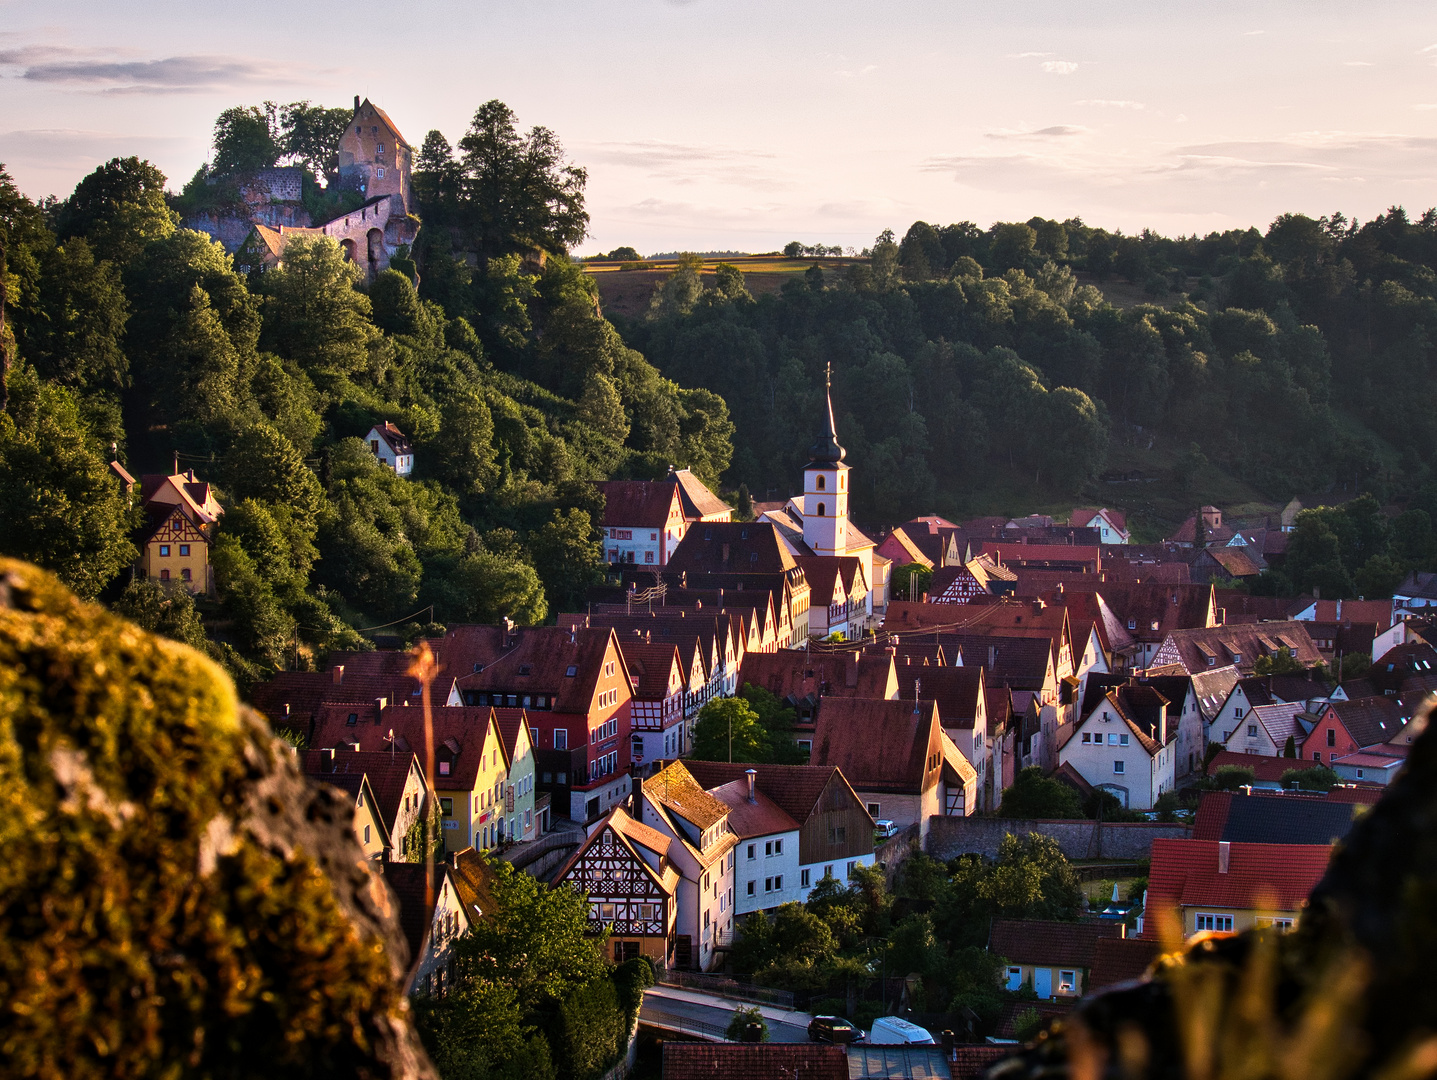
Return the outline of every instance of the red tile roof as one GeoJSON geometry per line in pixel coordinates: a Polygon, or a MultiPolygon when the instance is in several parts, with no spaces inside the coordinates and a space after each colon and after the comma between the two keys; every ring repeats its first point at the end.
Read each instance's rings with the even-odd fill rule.
{"type": "Polygon", "coordinates": [[[1220,841],[1188,839],[1161,839],[1153,840],[1144,935],[1157,937],[1162,911],[1194,906],[1233,910],[1297,911],[1326,871],[1332,848],[1326,845],[1230,843],[1228,872],[1219,872],[1220,841]]]}
{"type": "Polygon", "coordinates": [[[306,750],[302,757],[302,769],[306,775],[327,782],[333,782],[335,777],[346,773],[367,776],[386,829],[393,832],[411,767],[417,766],[422,779],[423,769],[413,752],[408,753],[341,750],[334,754],[332,771],[324,772],[320,750],[306,750]]]}
{"type": "Polygon", "coordinates": [[[950,1075],[952,1080],[976,1080],[983,1075],[987,1067],[1000,1059],[1013,1053],[1017,1048],[1012,1046],[985,1044],[959,1044],[953,1046],[949,1053],[950,1075]]]}
{"type": "Polygon", "coordinates": [[[685,766],[698,783],[710,790],[744,777],[748,768],[756,771],[756,789],[767,795],[795,821],[801,825],[812,815],[828,785],[835,781],[847,789],[848,784],[840,769],[830,765],[790,765],[754,764],[685,760],[685,766]]]}
{"type": "Polygon", "coordinates": [[[687,682],[677,646],[671,642],[656,644],[643,643],[627,636],[619,636],[618,643],[632,681],[635,685],[634,696],[650,700],[660,700],[672,692],[682,692],[687,682]],[[677,671],[677,691],[670,689],[670,680],[677,671]]]}
{"type": "Polygon", "coordinates": [[[672,510],[681,509],[677,486],[666,482],[632,481],[610,481],[599,485],[605,497],[605,507],[601,522],[605,528],[622,527],[634,527],[661,529],[670,524],[672,510]]]}
{"type": "Polygon", "coordinates": [[[990,928],[989,951],[1005,958],[1011,963],[1091,968],[1096,943],[1100,938],[1121,936],[1125,931],[1124,923],[1116,920],[1087,920],[1070,922],[1003,919],[994,919],[990,928]]]}
{"type": "Polygon", "coordinates": [[[731,780],[723,785],[708,789],[709,793],[729,807],[728,826],[740,839],[798,830],[802,822],[796,820],[755,785],[754,801],[749,802],[747,779],[731,780]]]}
{"type": "Polygon", "coordinates": [[[914,700],[916,688],[922,699],[931,699],[937,702],[942,725],[946,728],[972,728],[977,715],[979,696],[985,686],[984,668],[978,665],[959,667],[939,667],[901,664],[896,667],[899,699],[914,700]]]}
{"type": "Polygon", "coordinates": [[[1152,938],[1102,938],[1096,944],[1086,990],[1092,992],[1125,982],[1141,979],[1151,965],[1162,953],[1160,942],[1152,938]]]}
{"type": "Polygon", "coordinates": [[[1253,769],[1255,781],[1272,782],[1280,781],[1283,773],[1295,769],[1304,769],[1317,766],[1320,762],[1297,758],[1271,757],[1260,755],[1222,751],[1215,755],[1208,767],[1208,775],[1215,775],[1218,769],[1224,766],[1233,766],[1253,769]]]}
{"type": "Polygon", "coordinates": [[[937,781],[941,766],[941,734],[936,703],[926,700],[917,711],[912,701],[833,697],[825,701],[818,717],[811,754],[814,763],[839,767],[856,790],[889,790],[918,793],[937,781]],[[929,754],[939,758],[929,764],[929,754]]]}
{"type": "Polygon", "coordinates": [[[849,1080],[848,1051],[843,1046],[775,1043],[756,1044],[684,1042],[666,1041],[663,1045],[663,1080],[849,1080]]]}
{"type": "MultiPolygon", "coordinates": [[[[451,707],[439,706],[432,709],[433,736],[436,753],[443,753],[446,747],[452,757],[451,774],[429,778],[433,786],[450,790],[472,788],[477,779],[492,712],[489,707],[451,707]]],[[[425,726],[423,709],[389,706],[378,716],[378,722],[347,724],[339,712],[321,716],[316,725],[314,744],[319,747],[332,747],[342,742],[359,743],[361,751],[379,752],[389,750],[388,735],[392,730],[400,753],[412,752],[422,758],[425,753],[425,726]]]]}
{"type": "Polygon", "coordinates": [[[771,522],[730,523],[713,522],[696,524],[689,529],[672,554],[667,565],[669,571],[693,574],[708,572],[780,573],[797,569],[797,563],[771,522]]]}

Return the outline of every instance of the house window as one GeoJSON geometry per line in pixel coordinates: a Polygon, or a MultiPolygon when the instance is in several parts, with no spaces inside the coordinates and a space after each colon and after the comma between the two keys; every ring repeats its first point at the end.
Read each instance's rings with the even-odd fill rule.
{"type": "Polygon", "coordinates": [[[773,855],[781,855],[783,852],[783,843],[782,839],[778,839],[773,842],[773,855]]]}
{"type": "Polygon", "coordinates": [[[453,799],[445,797],[440,799],[441,812],[443,817],[453,817],[453,799]]]}
{"type": "Polygon", "coordinates": [[[571,665],[566,668],[565,676],[572,678],[577,675],[577,666],[571,665]]]}
{"type": "Polygon", "coordinates": [[[170,545],[166,544],[162,544],[159,548],[159,553],[161,557],[168,557],[170,554],[170,545]]]}
{"type": "Polygon", "coordinates": [[[650,563],[650,564],[654,562],[654,553],[651,551],[645,551],[645,563],[650,563]]]}
{"type": "MultiPolygon", "coordinates": [[[[836,826],[829,829],[829,844],[842,844],[846,843],[846,826],[836,826]]],[[[825,876],[831,876],[831,866],[825,869],[825,876]]]]}
{"type": "Polygon", "coordinates": [[[851,861],[847,863],[847,877],[851,880],[854,875],[854,871],[857,864],[856,861],[851,861]]]}
{"type": "Polygon", "coordinates": [[[1068,970],[1059,970],[1058,993],[1076,993],[1076,971],[1068,970]]]}
{"type": "Polygon", "coordinates": [[[160,575],[162,581],[166,581],[170,580],[170,571],[167,569],[162,569],[160,575]]]}
{"type": "Polygon", "coordinates": [[[376,154],[384,154],[384,143],[376,143],[376,154]]]}
{"type": "Polygon", "coordinates": [[[833,864],[826,864],[823,869],[823,877],[828,878],[832,878],[834,875],[834,869],[833,864]]]}
{"type": "Polygon", "coordinates": [[[1257,725],[1253,724],[1247,725],[1247,735],[1250,737],[1257,737],[1257,725]]]}
{"type": "Polygon", "coordinates": [[[818,475],[816,479],[816,488],[821,491],[825,489],[825,477],[822,475],[818,475]]]}
{"type": "Polygon", "coordinates": [[[749,881],[747,884],[747,896],[755,896],[756,885],[756,881],[749,881]]]}
{"type": "Polygon", "coordinates": [[[756,856],[756,844],[749,844],[747,850],[747,858],[752,861],[756,856]]]}
{"type": "Polygon", "coordinates": [[[180,556],[190,556],[190,544],[181,544],[179,547],[179,552],[180,556]]]}
{"type": "Polygon", "coordinates": [[[773,881],[775,880],[771,877],[766,877],[764,883],[766,893],[772,892],[774,888],[773,881]]]}
{"type": "Polygon", "coordinates": [[[554,748],[557,750],[563,750],[568,749],[567,736],[567,729],[556,728],[554,732],[554,748]]]}
{"type": "Polygon", "coordinates": [[[1320,751],[1313,751],[1313,760],[1320,762],[1322,760],[1322,756],[1320,751]]]}
{"type": "Polygon", "coordinates": [[[357,724],[358,716],[357,712],[350,712],[347,717],[346,724],[350,726],[357,724]]]}
{"type": "Polygon", "coordinates": [[[774,879],[774,890],[777,891],[782,890],[783,886],[783,875],[776,875],[774,879]]]}
{"type": "Polygon", "coordinates": [[[1227,915],[1204,913],[1196,913],[1195,918],[1195,931],[1232,932],[1234,925],[1233,916],[1227,915]]]}
{"type": "Polygon", "coordinates": [[[1336,743],[1336,734],[1335,729],[1329,728],[1326,733],[1326,744],[1330,747],[1335,747],[1336,743]]]}
{"type": "Polygon", "coordinates": [[[824,503],[820,502],[817,506],[816,516],[821,517],[825,516],[826,507],[824,503]]]}
{"type": "Polygon", "coordinates": [[[1361,767],[1356,770],[1356,775],[1357,779],[1364,779],[1364,771],[1361,767]]]}
{"type": "Polygon", "coordinates": [[[1009,967],[1007,970],[1008,979],[1006,988],[1011,991],[1015,991],[1021,988],[1023,984],[1022,971],[1021,967],[1009,967]]]}
{"type": "Polygon", "coordinates": [[[876,819],[879,815],[880,811],[880,803],[867,803],[867,809],[870,816],[876,819]]]}
{"type": "Polygon", "coordinates": [[[807,889],[810,885],[810,870],[806,868],[801,871],[801,887],[807,889]]]}
{"type": "Polygon", "coordinates": [[[441,776],[446,776],[450,775],[451,767],[451,762],[446,760],[438,762],[438,771],[441,776]]]}
{"type": "Polygon", "coordinates": [[[1090,733],[1084,732],[1082,735],[1082,744],[1091,744],[1091,737],[1090,733]]]}
{"type": "Polygon", "coordinates": [[[1270,928],[1285,932],[1291,930],[1294,925],[1294,920],[1290,918],[1262,917],[1255,918],[1255,926],[1258,928],[1270,928]]]}
{"type": "Polygon", "coordinates": [[[612,922],[615,917],[615,905],[612,903],[602,903],[600,906],[601,916],[601,920],[605,922],[612,922]]]}
{"type": "Polygon", "coordinates": [[[1113,770],[1114,774],[1125,774],[1125,761],[1120,759],[1114,761],[1113,770]]]}
{"type": "Polygon", "coordinates": [[[1127,734],[1119,734],[1119,746],[1125,746],[1129,745],[1130,736],[1127,734]]]}
{"type": "Polygon", "coordinates": [[[181,580],[188,582],[192,580],[192,572],[190,568],[181,568],[181,580]]]}

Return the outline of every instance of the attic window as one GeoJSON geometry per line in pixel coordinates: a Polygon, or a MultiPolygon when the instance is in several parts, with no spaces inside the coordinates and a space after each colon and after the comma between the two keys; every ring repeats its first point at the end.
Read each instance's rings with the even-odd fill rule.
{"type": "Polygon", "coordinates": [[[446,776],[450,775],[451,766],[451,762],[446,760],[441,760],[438,764],[438,771],[441,776],[446,776]]]}
{"type": "Polygon", "coordinates": [[[565,677],[575,677],[577,674],[577,665],[570,665],[566,668],[565,677]]]}
{"type": "Polygon", "coordinates": [[[473,665],[473,672],[476,673],[482,672],[484,669],[484,664],[475,662],[473,665]]]}
{"type": "Polygon", "coordinates": [[[519,675],[526,676],[532,674],[532,667],[529,665],[521,665],[518,670],[519,675]]]}
{"type": "Polygon", "coordinates": [[[1136,619],[1129,618],[1127,626],[1128,630],[1132,631],[1136,630],[1136,619]]]}
{"type": "Polygon", "coordinates": [[[758,552],[750,552],[750,563],[757,563],[758,559],[758,552]]]}
{"type": "Polygon", "coordinates": [[[1150,624],[1150,630],[1155,632],[1159,630],[1159,625],[1160,625],[1158,620],[1153,620],[1150,624]]]}
{"type": "Polygon", "coordinates": [[[346,720],[346,725],[353,725],[357,724],[358,716],[357,712],[350,712],[346,720]]]}

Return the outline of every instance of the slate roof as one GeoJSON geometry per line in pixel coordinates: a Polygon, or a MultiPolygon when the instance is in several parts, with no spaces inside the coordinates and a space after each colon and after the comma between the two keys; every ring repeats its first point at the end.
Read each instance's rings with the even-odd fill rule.
{"type": "Polygon", "coordinates": [[[1401,731],[1408,719],[1399,703],[1391,697],[1379,695],[1354,699],[1349,701],[1333,701],[1328,704],[1359,748],[1366,749],[1387,742],[1401,731]]]}
{"type": "MultiPolygon", "coordinates": [[[[1190,676],[1197,699],[1200,711],[1205,719],[1209,722],[1214,719],[1225,703],[1233,688],[1240,679],[1235,666],[1226,665],[1222,667],[1192,672],[1190,676]]],[[[1179,672],[1184,671],[1180,665],[1173,665],[1173,670],[1179,672]]],[[[1160,669],[1150,669],[1150,674],[1156,674],[1160,669]]]]}
{"type": "Polygon", "coordinates": [[[1158,912],[1183,906],[1215,907],[1219,909],[1243,909],[1266,908],[1278,911],[1296,911],[1304,904],[1309,893],[1325,873],[1332,849],[1327,845],[1252,843],[1231,843],[1229,851],[1229,867],[1227,873],[1219,873],[1219,842],[1193,839],[1155,839],[1152,844],[1151,862],[1144,936],[1159,932],[1158,912]]]}
{"type": "Polygon", "coordinates": [[[1157,940],[1148,938],[1102,938],[1096,942],[1093,959],[1086,988],[1089,993],[1122,983],[1142,979],[1151,965],[1162,953],[1161,945],[1157,940]]]}
{"type": "Polygon", "coordinates": [[[930,734],[940,729],[936,704],[926,700],[917,711],[912,701],[833,697],[825,702],[819,713],[812,746],[811,761],[840,768],[855,790],[922,791],[929,771],[926,760],[930,744],[930,734]]]}
{"type": "Polygon", "coordinates": [[[1355,823],[1357,805],[1352,803],[1331,801],[1315,796],[1234,792],[1204,792],[1198,809],[1192,839],[1271,844],[1331,844],[1343,839],[1355,823]]]}
{"type": "Polygon", "coordinates": [[[755,1044],[663,1041],[663,1058],[662,1073],[664,1080],[849,1080],[848,1052],[842,1045],[763,1043],[755,1044]]]}

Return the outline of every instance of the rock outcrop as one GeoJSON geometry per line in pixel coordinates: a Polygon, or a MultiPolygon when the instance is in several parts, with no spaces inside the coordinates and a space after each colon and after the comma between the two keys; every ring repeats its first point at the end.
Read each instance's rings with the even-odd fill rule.
{"type": "Polygon", "coordinates": [[[350,828],[351,809],[337,794],[308,785],[287,746],[274,740],[263,720],[238,703],[228,677],[205,657],[77,600],[51,576],[27,564],[0,560],[0,1018],[0,1074],[27,1077],[345,1076],[425,1079],[436,1076],[413,1029],[401,985],[408,954],[387,886],[371,872],[350,828]]]}

